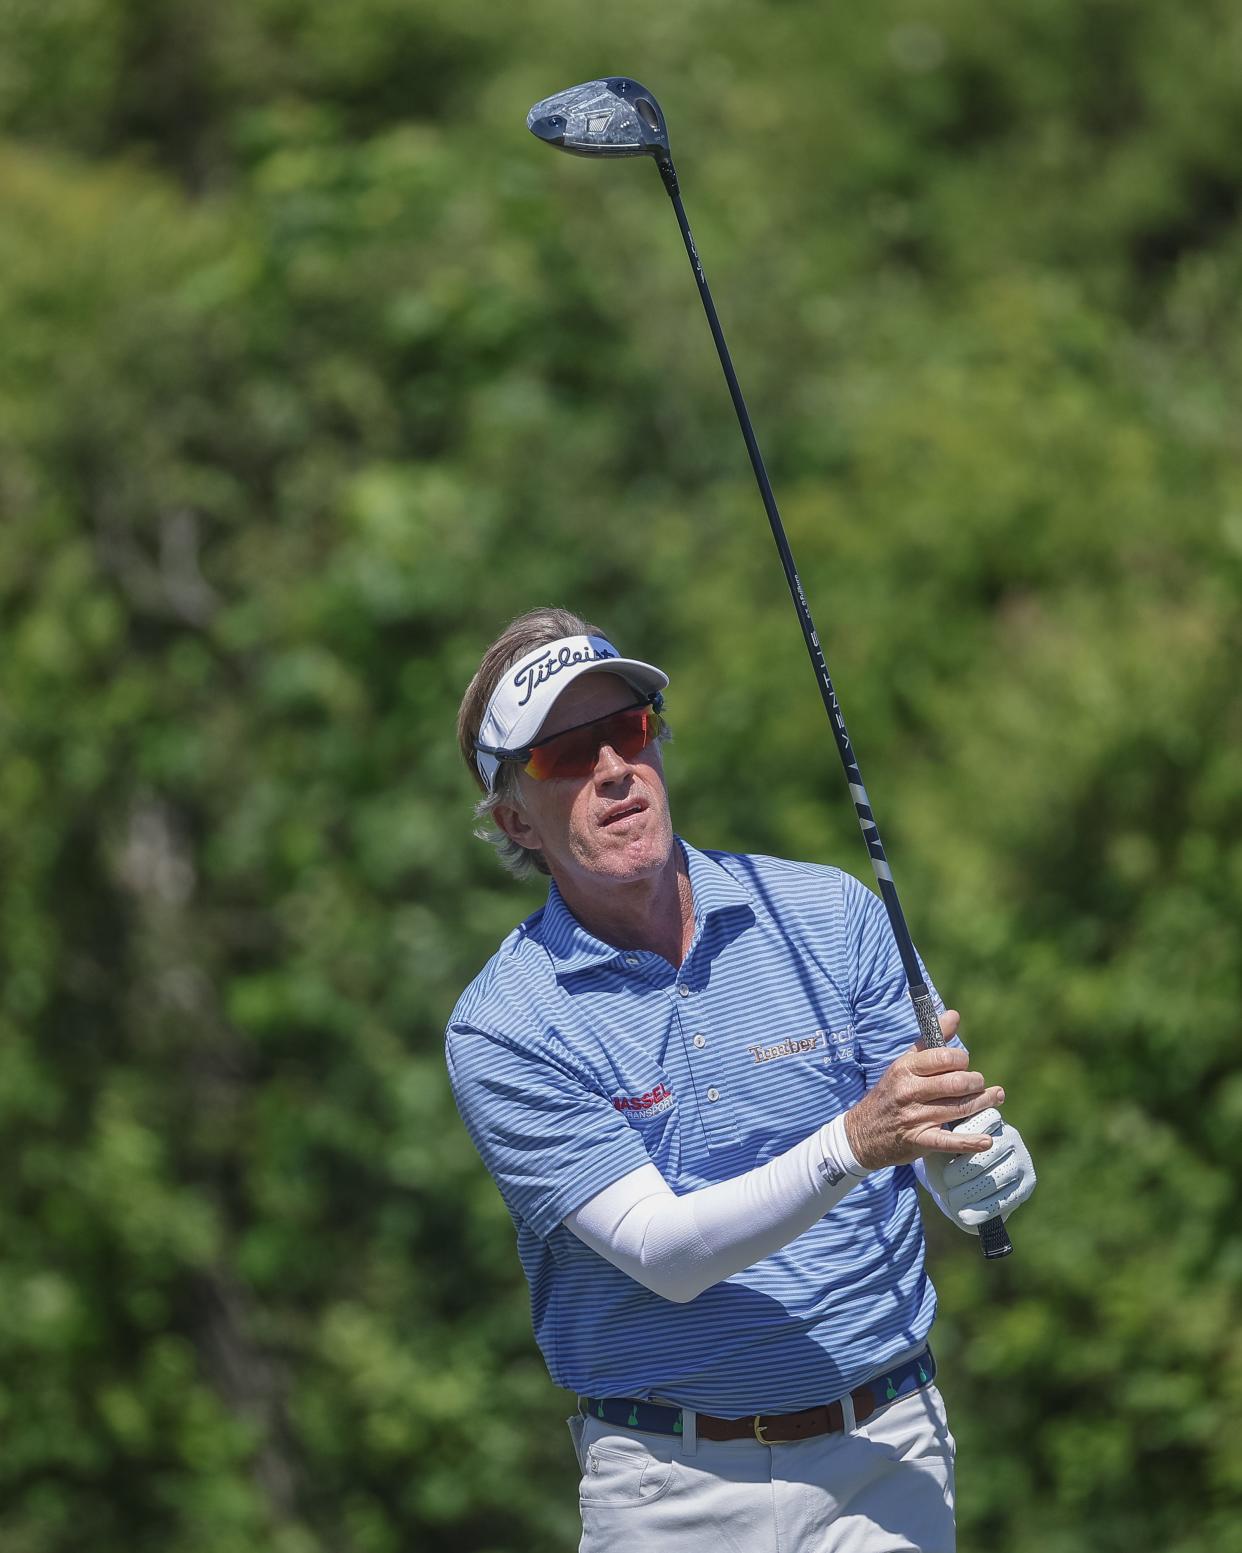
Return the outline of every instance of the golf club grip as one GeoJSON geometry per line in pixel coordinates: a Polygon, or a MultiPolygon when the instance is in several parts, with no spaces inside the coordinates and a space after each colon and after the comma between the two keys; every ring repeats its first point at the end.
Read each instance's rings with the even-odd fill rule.
{"type": "MultiPolygon", "coordinates": [[[[911,994],[920,1031],[920,1040],[923,1048],[940,1048],[946,1045],[940,1028],[938,1015],[931,994],[925,991],[911,994]]],[[[1009,1255],[1013,1249],[1003,1218],[998,1215],[979,1226],[980,1247],[985,1259],[995,1259],[1009,1255]]],[[[951,1131],[955,1124],[948,1124],[951,1131]]]]}

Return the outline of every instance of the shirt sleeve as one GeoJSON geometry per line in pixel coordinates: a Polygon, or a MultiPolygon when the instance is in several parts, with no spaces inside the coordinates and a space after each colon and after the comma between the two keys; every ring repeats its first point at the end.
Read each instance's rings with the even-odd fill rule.
{"type": "Polygon", "coordinates": [[[566,1226],[597,1254],[653,1292],[675,1303],[686,1303],[710,1287],[773,1254],[799,1236],[838,1203],[867,1172],[856,1162],[841,1115],[783,1154],[741,1175],[677,1197],[653,1164],[645,1165],[595,1196],[565,1219],[566,1226]]]}
{"type": "MultiPolygon", "coordinates": [[[[877,895],[851,876],[842,875],[850,994],[854,1013],[855,1026],[867,1087],[872,1087],[893,1061],[916,1044],[920,1034],[904,971],[884,905],[877,895]]],[[[919,964],[938,1013],[945,1007],[920,958],[919,964]]]]}
{"type": "Polygon", "coordinates": [[[512,1215],[545,1239],[566,1216],[603,1189],[650,1160],[634,1129],[576,1066],[567,1052],[545,1050],[463,1023],[453,1023],[447,1032],[446,1055],[451,1086],[463,1122],[512,1215]]]}

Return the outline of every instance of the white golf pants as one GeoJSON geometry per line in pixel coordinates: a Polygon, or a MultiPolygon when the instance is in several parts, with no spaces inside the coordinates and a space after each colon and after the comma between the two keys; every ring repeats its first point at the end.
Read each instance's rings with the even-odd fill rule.
{"type": "Polygon", "coordinates": [[[579,1553],[912,1553],[954,1553],[954,1444],[938,1389],[932,1385],[880,1409],[850,1431],[770,1446],[746,1439],[718,1443],[696,1438],[689,1412],[683,1437],[644,1433],[577,1416],[568,1420],[581,1470],[580,1501],[583,1529],[579,1553]]]}

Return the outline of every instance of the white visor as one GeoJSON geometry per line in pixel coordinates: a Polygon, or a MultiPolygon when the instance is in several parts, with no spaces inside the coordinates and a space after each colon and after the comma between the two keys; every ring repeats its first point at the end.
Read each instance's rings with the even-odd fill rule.
{"type": "Polygon", "coordinates": [[[651,664],[623,657],[612,644],[600,636],[576,636],[560,639],[533,650],[507,669],[490,698],[476,741],[475,763],[489,793],[493,791],[501,757],[488,751],[517,752],[528,748],[535,740],[557,697],[579,676],[593,672],[613,672],[635,688],[641,697],[665,689],[669,677],[651,664]]]}

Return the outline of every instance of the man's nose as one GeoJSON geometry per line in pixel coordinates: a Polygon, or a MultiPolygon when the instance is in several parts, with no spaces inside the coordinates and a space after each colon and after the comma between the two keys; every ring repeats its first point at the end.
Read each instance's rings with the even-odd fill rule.
{"type": "Polygon", "coordinates": [[[597,756],[595,768],[595,779],[597,783],[604,784],[619,780],[630,772],[632,767],[630,762],[622,758],[612,746],[602,742],[597,756]]]}

